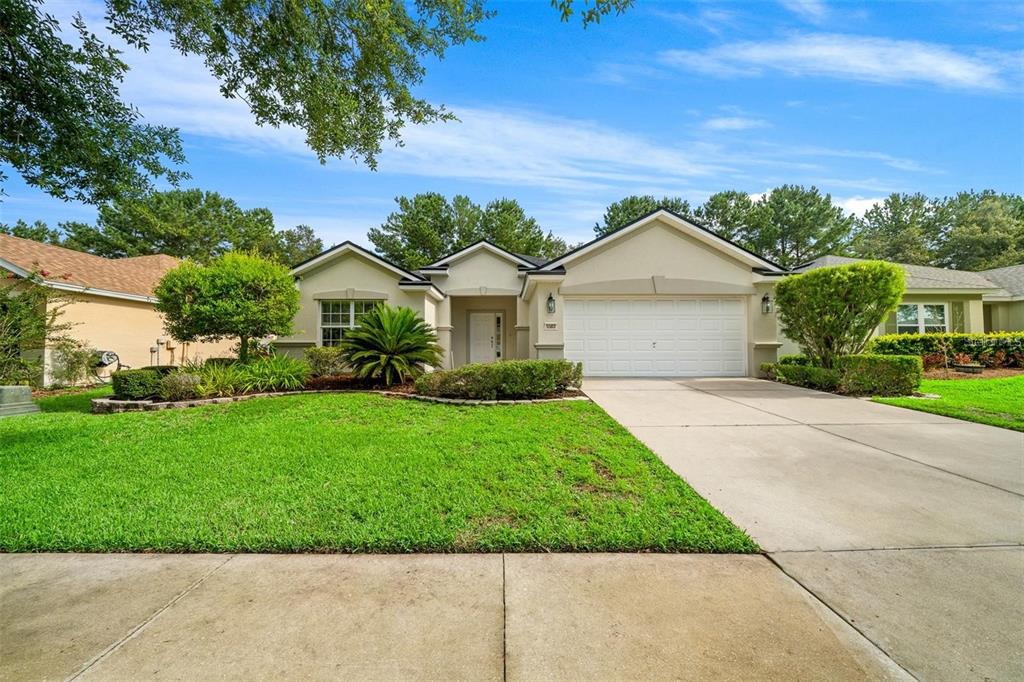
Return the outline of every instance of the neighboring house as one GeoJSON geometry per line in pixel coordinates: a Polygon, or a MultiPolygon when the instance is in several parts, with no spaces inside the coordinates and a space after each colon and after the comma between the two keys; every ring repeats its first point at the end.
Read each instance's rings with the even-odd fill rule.
{"type": "Polygon", "coordinates": [[[1001,290],[997,293],[985,295],[983,300],[985,327],[985,331],[1024,331],[1024,264],[982,271],[979,273],[994,284],[999,286],[1001,290]]]}
{"type": "MultiPolygon", "coordinates": [[[[153,289],[164,274],[179,263],[178,259],[164,255],[111,259],[16,237],[0,234],[0,269],[21,278],[35,271],[42,276],[46,285],[65,293],[72,301],[63,308],[59,321],[72,324],[69,334],[95,350],[116,352],[122,366],[141,367],[153,364],[177,364],[191,357],[208,357],[226,353],[231,343],[203,344],[177,344],[164,332],[162,316],[154,310],[153,289]],[[156,347],[160,353],[150,351],[156,347]]],[[[44,383],[49,383],[53,355],[48,348],[44,355],[44,383]]]]}
{"type": "Polygon", "coordinates": [[[411,307],[436,329],[445,354],[444,367],[511,358],[566,358],[582,362],[587,376],[688,375],[742,376],[755,374],[761,362],[775,359],[779,342],[774,313],[764,311],[775,281],[786,273],[779,266],[666,210],[660,210],[548,262],[512,253],[482,240],[412,273],[349,241],[334,247],[293,268],[302,299],[293,335],[275,341],[280,349],[299,355],[304,347],[335,344],[377,302],[411,307]]]}
{"type": "MultiPolygon", "coordinates": [[[[906,279],[906,292],[898,309],[876,330],[876,334],[943,332],[941,331],[976,333],[991,331],[1024,331],[1024,265],[1020,265],[980,272],[973,272],[907,264],[897,264],[904,270],[906,279]]],[[[832,256],[826,256],[796,268],[795,272],[806,272],[817,268],[859,262],[863,259],[832,256]]],[[[783,352],[796,352],[796,347],[787,341],[783,352]]]]}

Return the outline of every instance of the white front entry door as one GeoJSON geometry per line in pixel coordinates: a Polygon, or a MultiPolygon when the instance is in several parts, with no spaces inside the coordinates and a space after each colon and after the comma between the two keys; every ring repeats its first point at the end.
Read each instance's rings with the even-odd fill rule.
{"type": "Polygon", "coordinates": [[[586,376],[741,376],[746,374],[746,337],[747,317],[745,300],[738,298],[711,298],[660,297],[639,299],[582,299],[565,301],[565,319],[564,354],[567,359],[581,362],[586,376]]]}
{"type": "Polygon", "coordinates": [[[470,312],[469,317],[469,363],[486,363],[495,361],[498,356],[498,349],[500,341],[497,337],[498,323],[498,313],[490,312],[470,312]]]}

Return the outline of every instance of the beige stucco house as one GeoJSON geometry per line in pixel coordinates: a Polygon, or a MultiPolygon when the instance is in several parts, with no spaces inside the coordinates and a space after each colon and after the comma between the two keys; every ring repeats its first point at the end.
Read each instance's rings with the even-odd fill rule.
{"type": "MultiPolygon", "coordinates": [[[[122,366],[139,368],[154,364],[179,364],[187,359],[226,355],[231,342],[178,344],[165,333],[162,316],[154,309],[153,290],[163,275],[179,263],[178,259],[164,255],[111,259],[26,239],[0,234],[0,269],[22,278],[33,272],[41,275],[46,285],[64,293],[70,302],[62,308],[60,322],[71,324],[69,334],[95,350],[116,352],[122,366]]],[[[44,384],[50,384],[53,355],[50,348],[44,351],[44,384]]]]}
{"type": "MultiPolygon", "coordinates": [[[[779,334],[773,303],[774,284],[789,273],[777,265],[669,211],[659,210],[549,262],[518,255],[482,240],[412,273],[349,241],[336,246],[292,269],[302,298],[294,335],[276,340],[278,348],[295,355],[312,345],[335,345],[362,314],[380,302],[412,308],[437,330],[446,368],[512,358],[564,358],[581,362],[587,376],[755,376],[761,363],[774,360],[780,352],[797,352],[797,347],[779,334]]],[[[1002,319],[1002,313],[989,313],[989,305],[1024,301],[1024,296],[991,282],[986,273],[969,273],[906,265],[908,287],[903,306],[876,333],[917,330],[985,331],[989,317],[1002,319]]],[[[849,259],[826,257],[797,270],[853,261],[849,259]]]]}
{"type": "Polygon", "coordinates": [[[775,264],[669,212],[660,210],[550,262],[513,254],[483,240],[412,273],[348,241],[293,268],[301,295],[301,310],[295,322],[296,334],[276,340],[279,348],[298,355],[307,346],[336,344],[346,328],[358,324],[359,316],[378,302],[411,307],[436,329],[445,352],[445,367],[511,358],[566,358],[582,362],[586,375],[706,375],[739,376],[753,374],[761,362],[774,359],[779,345],[774,313],[762,311],[762,301],[784,271],[775,264]]]}

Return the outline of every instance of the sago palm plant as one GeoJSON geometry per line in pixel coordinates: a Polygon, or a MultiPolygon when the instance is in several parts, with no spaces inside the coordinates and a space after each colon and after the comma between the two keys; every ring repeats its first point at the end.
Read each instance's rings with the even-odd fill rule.
{"type": "Polygon", "coordinates": [[[411,309],[403,307],[391,307],[382,303],[362,317],[359,327],[348,331],[341,344],[341,354],[344,361],[359,378],[376,380],[388,386],[419,376],[427,366],[437,366],[441,364],[442,352],[433,329],[411,309]]]}

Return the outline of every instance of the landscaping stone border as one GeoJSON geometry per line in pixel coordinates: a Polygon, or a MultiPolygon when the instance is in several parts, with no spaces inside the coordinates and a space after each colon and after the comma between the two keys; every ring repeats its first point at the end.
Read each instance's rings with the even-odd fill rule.
{"type": "Polygon", "coordinates": [[[236,396],[178,401],[122,400],[107,398],[96,398],[91,400],[93,413],[102,414],[188,408],[209,405],[237,402],[254,398],[326,393],[374,393],[385,396],[439,403],[463,405],[507,405],[590,400],[585,395],[538,399],[510,400],[481,400],[445,398],[393,391],[379,390],[331,390],[309,390],[245,394],[236,396]]]}

